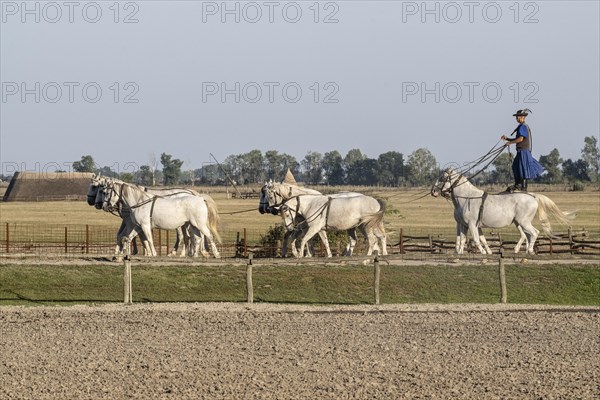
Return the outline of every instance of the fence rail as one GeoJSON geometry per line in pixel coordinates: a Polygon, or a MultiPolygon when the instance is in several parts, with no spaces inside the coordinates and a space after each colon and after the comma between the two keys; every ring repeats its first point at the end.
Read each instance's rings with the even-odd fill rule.
{"type": "MultiPolygon", "coordinates": [[[[109,226],[75,225],[66,226],[17,223],[5,223],[0,229],[0,254],[71,255],[113,255],[115,250],[117,228],[109,226]]],[[[393,254],[427,253],[434,254],[450,254],[454,252],[455,244],[455,236],[447,232],[426,234],[419,232],[410,232],[403,229],[388,236],[388,253],[393,254]]],[[[569,254],[600,255],[600,231],[590,231],[585,229],[578,230],[570,229],[566,232],[556,233],[554,238],[539,237],[536,243],[535,250],[537,254],[569,254]]],[[[281,253],[281,239],[269,244],[264,242],[265,232],[245,228],[240,231],[230,232],[220,232],[225,241],[217,246],[223,257],[246,257],[251,253],[255,257],[278,257],[281,253]]],[[[502,232],[485,232],[489,247],[496,253],[502,251],[511,253],[517,242],[515,233],[510,235],[502,232]]],[[[175,231],[154,229],[153,238],[158,255],[168,255],[173,249],[176,236],[175,231]]],[[[364,254],[367,246],[362,239],[355,248],[356,254],[364,254]]],[[[475,255],[478,251],[470,239],[465,250],[475,255]]],[[[344,248],[339,243],[331,249],[334,255],[340,255],[344,248]]],[[[318,256],[324,256],[325,252],[323,246],[316,245],[315,250],[318,256]]]]}

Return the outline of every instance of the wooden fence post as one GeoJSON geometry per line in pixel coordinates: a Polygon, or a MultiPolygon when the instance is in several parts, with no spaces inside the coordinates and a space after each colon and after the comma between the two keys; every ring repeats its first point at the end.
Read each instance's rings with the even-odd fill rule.
{"type": "Polygon", "coordinates": [[[9,224],[7,221],[6,226],[6,253],[9,253],[10,243],[10,237],[9,224]]]}
{"type": "Polygon", "coordinates": [[[253,303],[253,290],[252,269],[252,263],[253,255],[251,252],[248,257],[248,263],[246,269],[246,277],[247,299],[247,303],[253,303]]]}
{"type": "Polygon", "coordinates": [[[169,230],[166,230],[166,254],[168,255],[170,254],[169,247],[169,230]]]}
{"type": "Polygon", "coordinates": [[[161,229],[158,229],[158,255],[161,256],[162,256],[162,240],[161,229]]]}
{"type": "Polygon", "coordinates": [[[376,249],[374,252],[374,293],[375,305],[379,305],[380,303],[380,267],[378,257],[378,252],[376,249]]]}
{"type": "Polygon", "coordinates": [[[569,246],[570,250],[570,254],[573,254],[573,237],[572,226],[569,226],[568,231],[569,246]]]}
{"type": "Polygon", "coordinates": [[[502,304],[506,304],[507,300],[507,296],[506,279],[505,272],[504,261],[502,257],[500,257],[499,260],[499,273],[501,292],[501,296],[500,301],[502,304]]]}
{"type": "Polygon", "coordinates": [[[403,228],[400,229],[400,233],[399,250],[400,254],[404,254],[403,243],[403,228]]]}
{"type": "Polygon", "coordinates": [[[133,304],[132,295],[132,283],[131,262],[130,255],[129,246],[126,246],[125,254],[124,259],[124,304],[133,304]]]}
{"type": "Polygon", "coordinates": [[[64,230],[64,253],[67,254],[68,252],[68,229],[65,225],[64,230]]]}
{"type": "Polygon", "coordinates": [[[85,253],[88,254],[89,254],[89,246],[90,242],[89,237],[89,226],[90,225],[86,224],[85,235],[85,253]]]}
{"type": "Polygon", "coordinates": [[[432,236],[430,233],[428,237],[429,241],[429,245],[431,253],[435,252],[434,251],[433,248],[433,241],[432,236]]]}
{"type": "Polygon", "coordinates": [[[247,247],[247,231],[245,227],[243,231],[244,235],[243,234],[244,238],[244,257],[246,257],[248,256],[247,247]]]}

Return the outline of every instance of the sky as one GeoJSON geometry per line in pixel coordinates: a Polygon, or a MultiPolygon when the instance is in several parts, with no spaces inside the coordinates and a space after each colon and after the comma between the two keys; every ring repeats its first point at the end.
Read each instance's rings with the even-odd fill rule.
{"type": "Polygon", "coordinates": [[[185,162],[183,169],[195,169],[226,157],[256,150],[273,150],[295,156],[299,162],[310,151],[324,153],[337,149],[344,157],[350,149],[359,149],[371,159],[391,150],[408,156],[418,148],[429,148],[440,165],[465,163],[479,158],[515,128],[514,112],[525,107],[533,110],[527,120],[533,134],[533,155],[537,158],[557,148],[563,158],[580,159],[585,137],[600,135],[600,2],[596,1],[313,1],[112,1],[1,1],[0,39],[0,173],[10,175],[17,170],[51,171],[68,169],[84,155],[92,155],[97,163],[119,172],[133,172],[164,152],[185,162]]]}

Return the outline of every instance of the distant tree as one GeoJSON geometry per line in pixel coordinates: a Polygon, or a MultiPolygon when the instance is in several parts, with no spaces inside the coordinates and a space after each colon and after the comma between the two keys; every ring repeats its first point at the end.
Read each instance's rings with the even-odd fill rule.
{"type": "Polygon", "coordinates": [[[323,160],[323,156],[320,152],[309,151],[301,162],[302,167],[303,171],[304,180],[308,183],[313,184],[318,184],[322,182],[323,176],[322,164],[323,160]]]}
{"type": "Polygon", "coordinates": [[[513,159],[511,153],[506,152],[501,154],[491,163],[494,167],[494,171],[491,175],[491,179],[490,183],[496,183],[509,184],[513,181],[512,169],[512,165],[513,159]]]}
{"type": "Polygon", "coordinates": [[[560,156],[558,149],[554,148],[548,155],[542,155],[539,160],[541,165],[543,166],[546,171],[546,173],[542,176],[541,180],[546,183],[560,183],[563,179],[563,175],[560,167],[563,162],[563,160],[560,156]]]}
{"type": "Polygon", "coordinates": [[[98,171],[100,175],[113,178],[119,178],[119,173],[112,170],[111,167],[107,166],[100,168],[99,171],[98,171]]]}
{"type": "Polygon", "coordinates": [[[592,182],[600,182],[600,152],[598,146],[598,142],[597,138],[592,136],[593,137],[585,137],[584,142],[584,147],[581,152],[582,154],[582,160],[586,162],[588,167],[588,176],[592,182]]]}
{"type": "Polygon", "coordinates": [[[158,168],[160,161],[157,157],[155,153],[150,153],[148,156],[148,164],[149,170],[151,174],[151,181],[148,185],[152,186],[156,186],[156,182],[158,179],[158,168]]]}
{"type": "Polygon", "coordinates": [[[245,179],[244,183],[255,183],[264,182],[264,159],[261,150],[253,150],[243,156],[244,162],[244,171],[245,179]]]}
{"type": "Polygon", "coordinates": [[[341,154],[336,150],[329,152],[325,153],[323,159],[322,163],[325,183],[329,185],[343,185],[345,181],[345,175],[343,165],[343,160],[341,154]]]}
{"type": "Polygon", "coordinates": [[[404,175],[404,159],[403,154],[395,151],[390,151],[379,155],[377,162],[377,183],[386,186],[397,186],[404,175]]]}
{"type": "Polygon", "coordinates": [[[590,179],[588,175],[588,164],[582,159],[575,161],[569,160],[564,161],[562,165],[562,169],[564,177],[569,181],[572,182],[579,180],[580,181],[589,181],[590,179]]]}
{"type": "Polygon", "coordinates": [[[347,168],[351,166],[354,162],[359,161],[364,159],[365,157],[359,149],[350,149],[344,159],[345,167],[347,168]]]}
{"type": "Polygon", "coordinates": [[[407,164],[409,171],[409,181],[415,186],[432,184],[438,174],[437,161],[431,152],[425,148],[421,148],[416,150],[409,156],[407,164]]]}
{"type": "Polygon", "coordinates": [[[349,166],[347,172],[347,183],[353,185],[361,185],[372,186],[377,184],[377,161],[373,159],[366,158],[364,159],[356,161],[349,166]]]}
{"type": "Polygon", "coordinates": [[[164,153],[162,153],[160,157],[163,168],[163,181],[164,185],[174,185],[178,184],[181,176],[181,166],[183,165],[183,161],[176,159],[172,159],[171,155],[164,153]]]}
{"type": "Polygon", "coordinates": [[[121,173],[119,178],[125,182],[130,183],[132,183],[134,179],[134,177],[133,173],[128,172],[125,172],[121,173]]]}
{"type": "Polygon", "coordinates": [[[151,167],[148,165],[142,165],[139,170],[137,174],[137,182],[142,185],[145,186],[153,186],[154,177],[154,173],[152,171],[151,167]]]}
{"type": "Polygon", "coordinates": [[[81,160],[73,162],[73,170],[76,172],[95,172],[96,167],[95,164],[93,157],[90,155],[84,155],[86,156],[82,156],[81,160]]]}
{"type": "Polygon", "coordinates": [[[285,156],[280,154],[275,150],[269,150],[265,152],[264,159],[264,172],[266,175],[266,179],[272,179],[276,181],[280,179],[285,173],[285,165],[287,160],[285,156]]]}

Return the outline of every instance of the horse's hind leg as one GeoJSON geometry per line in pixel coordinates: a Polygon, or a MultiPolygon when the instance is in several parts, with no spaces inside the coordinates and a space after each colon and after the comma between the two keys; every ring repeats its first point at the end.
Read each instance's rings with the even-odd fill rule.
{"type": "MultiPolygon", "coordinates": [[[[220,258],[220,254],[217,247],[211,232],[209,228],[206,224],[201,224],[198,222],[192,222],[191,229],[196,231],[196,235],[200,237],[202,241],[208,240],[211,250],[215,258],[220,258]],[[204,236],[204,238],[201,237],[204,236]]],[[[199,246],[199,243],[196,245],[199,246]]],[[[206,256],[208,257],[208,253],[206,256]]]]}
{"type": "Polygon", "coordinates": [[[521,226],[515,222],[515,226],[516,226],[520,233],[520,238],[517,243],[514,249],[515,254],[519,252],[523,242],[526,242],[526,252],[529,246],[529,242],[521,226]]]}
{"type": "Polygon", "coordinates": [[[357,229],[353,228],[352,229],[348,229],[347,231],[349,242],[343,255],[346,256],[352,256],[354,248],[357,242],[356,230],[357,229]]]}
{"type": "Polygon", "coordinates": [[[532,222],[529,222],[521,224],[521,227],[525,234],[527,239],[528,244],[527,245],[527,254],[531,254],[531,255],[535,254],[534,248],[535,242],[539,234],[539,230],[536,229],[531,223],[532,222]]]}
{"type": "Polygon", "coordinates": [[[374,232],[377,237],[380,241],[381,243],[381,247],[382,255],[386,255],[388,254],[387,249],[387,238],[383,222],[380,222],[374,232]]]}

